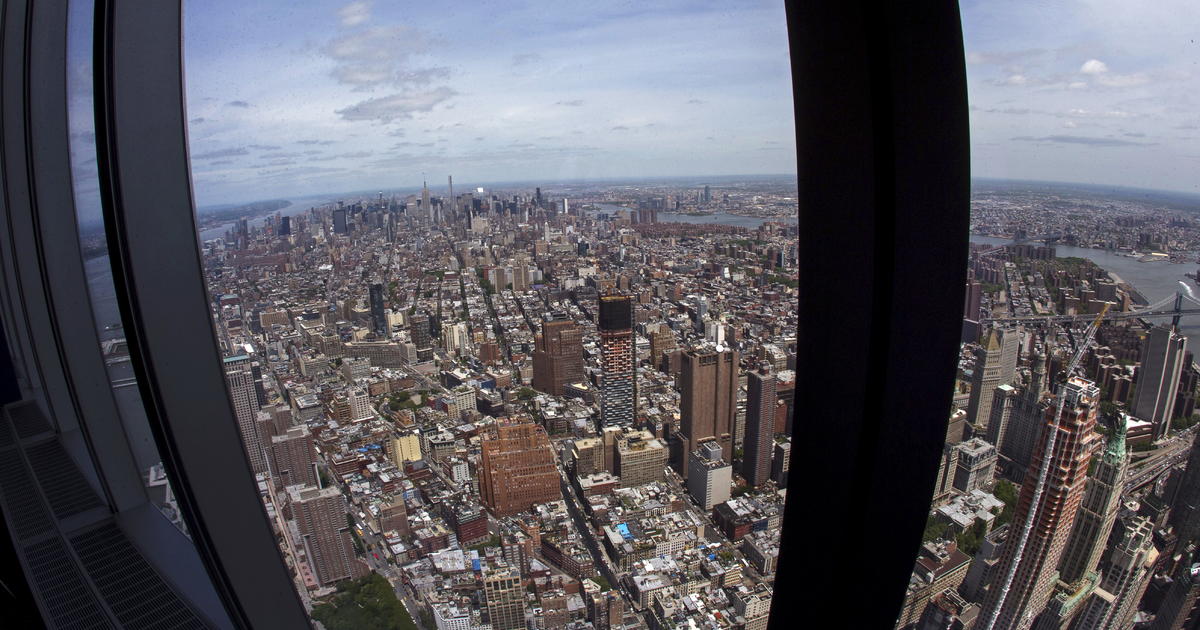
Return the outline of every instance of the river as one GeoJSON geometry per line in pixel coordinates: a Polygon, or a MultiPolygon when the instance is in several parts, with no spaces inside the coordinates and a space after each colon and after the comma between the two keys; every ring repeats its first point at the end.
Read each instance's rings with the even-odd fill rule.
{"type": "MultiPolygon", "coordinates": [[[[764,223],[771,221],[787,223],[797,223],[799,217],[762,218],[722,213],[700,216],[670,213],[659,211],[658,216],[659,223],[672,222],[679,223],[706,224],[710,223],[743,227],[750,229],[756,228],[764,223]]],[[[613,214],[620,210],[630,210],[626,207],[610,204],[592,204],[599,208],[599,212],[613,214]]]]}
{"type": "MultiPolygon", "coordinates": [[[[1168,262],[1140,262],[1136,259],[1103,250],[1056,245],[1056,256],[1061,257],[1077,257],[1089,259],[1107,271],[1114,273],[1137,289],[1151,305],[1182,291],[1190,297],[1200,296],[1200,289],[1183,274],[1197,272],[1197,264],[1176,264],[1168,262]]],[[[1181,332],[1190,337],[1200,336],[1200,318],[1193,316],[1181,319],[1181,332]]],[[[1012,240],[972,235],[970,240],[975,243],[1001,245],[1012,244],[1012,240]]],[[[1166,322],[1170,320],[1163,319],[1158,321],[1166,322]]]]}

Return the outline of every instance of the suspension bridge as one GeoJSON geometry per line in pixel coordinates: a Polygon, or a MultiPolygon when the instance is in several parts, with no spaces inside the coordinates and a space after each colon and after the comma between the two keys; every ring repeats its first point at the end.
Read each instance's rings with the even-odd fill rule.
{"type": "MultiPolygon", "coordinates": [[[[1200,301],[1181,292],[1176,293],[1154,304],[1129,311],[1121,312],[1109,311],[1101,318],[1105,321],[1150,318],[1171,317],[1173,325],[1177,327],[1181,317],[1187,316],[1200,315],[1200,301]]],[[[1084,324],[1096,319],[1096,313],[1081,313],[1070,315],[1044,315],[992,318],[983,318],[980,323],[1005,324],[1084,324]]]]}

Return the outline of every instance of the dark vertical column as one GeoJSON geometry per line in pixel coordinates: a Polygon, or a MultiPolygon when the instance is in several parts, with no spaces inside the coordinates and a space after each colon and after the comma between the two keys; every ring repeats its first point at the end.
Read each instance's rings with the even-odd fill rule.
{"type": "Polygon", "coordinates": [[[956,2],[884,3],[808,0],[788,5],[796,109],[800,205],[800,322],[795,409],[810,421],[794,452],[773,614],[782,627],[795,611],[809,627],[890,627],[895,621],[923,528],[949,411],[964,296],[969,204],[969,149],[965,72],[959,15],[956,2]],[[853,607],[837,605],[853,596],[853,607]]]}

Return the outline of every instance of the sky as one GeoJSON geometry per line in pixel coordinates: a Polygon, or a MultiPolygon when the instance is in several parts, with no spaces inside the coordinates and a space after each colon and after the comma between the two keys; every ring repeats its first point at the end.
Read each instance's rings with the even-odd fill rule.
{"type": "Polygon", "coordinates": [[[961,5],[967,63],[973,176],[1103,184],[1200,193],[1200,5],[1193,0],[1156,0],[1148,3],[1123,0],[1066,0],[1004,1],[964,0],[961,5]]]}
{"type": "MultiPolygon", "coordinates": [[[[194,0],[185,3],[185,75],[195,198],[199,207],[330,193],[419,187],[424,176],[439,195],[450,173],[463,188],[494,182],[604,178],[795,173],[796,166],[791,74],[783,3],[760,0],[637,2],[468,2],[406,3],[375,1],[194,0]]],[[[1123,0],[962,0],[961,5],[967,66],[973,176],[1058,181],[1200,193],[1200,4],[1187,0],[1135,3],[1123,0]]],[[[80,215],[86,220],[96,188],[91,133],[90,12],[71,2],[71,114],[80,215]]]]}
{"type": "Polygon", "coordinates": [[[207,0],[185,3],[185,69],[191,159],[198,206],[342,191],[420,187],[423,176],[441,190],[449,174],[462,186],[508,181],[548,181],[600,178],[795,173],[795,140],[790,63],[783,3],[752,0],[653,2],[432,2],[428,3],[207,0]]]}

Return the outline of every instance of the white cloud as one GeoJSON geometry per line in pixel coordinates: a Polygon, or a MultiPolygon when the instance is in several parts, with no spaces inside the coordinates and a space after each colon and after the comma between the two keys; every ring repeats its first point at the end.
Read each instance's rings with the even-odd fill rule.
{"type": "Polygon", "coordinates": [[[365,0],[360,0],[349,4],[337,11],[343,26],[351,27],[361,24],[369,19],[370,15],[370,3],[365,0]]]}
{"type": "Polygon", "coordinates": [[[1093,75],[1099,75],[1108,72],[1108,68],[1105,63],[1096,59],[1090,59],[1083,64],[1080,69],[1080,72],[1093,75]]]}
{"type": "Polygon", "coordinates": [[[453,89],[444,86],[425,92],[396,94],[367,100],[335,112],[347,121],[374,121],[386,123],[396,120],[411,119],[415,113],[431,111],[434,107],[457,94],[453,89]]]}
{"type": "Polygon", "coordinates": [[[1014,74],[1007,77],[1003,82],[1008,85],[1024,85],[1029,81],[1024,75],[1020,74],[1014,74]]]}
{"type": "Polygon", "coordinates": [[[445,67],[411,68],[409,63],[412,56],[425,53],[431,48],[432,40],[422,32],[405,26],[382,26],[363,29],[338,36],[328,42],[322,52],[336,62],[332,74],[339,83],[355,86],[356,90],[368,89],[381,85],[427,84],[436,78],[443,78],[450,73],[445,67]]]}

